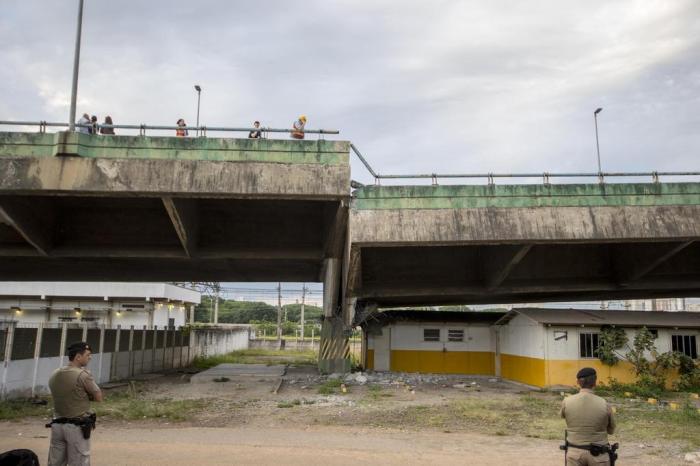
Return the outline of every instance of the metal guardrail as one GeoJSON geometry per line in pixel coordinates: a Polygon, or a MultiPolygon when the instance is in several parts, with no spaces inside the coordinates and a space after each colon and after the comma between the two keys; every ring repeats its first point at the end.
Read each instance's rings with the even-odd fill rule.
{"type": "Polygon", "coordinates": [[[486,179],[489,186],[495,184],[495,179],[502,178],[543,178],[543,185],[549,185],[552,178],[597,178],[600,184],[604,184],[605,178],[626,177],[650,177],[654,183],[659,183],[662,176],[700,176],[700,171],[688,172],[677,172],[673,171],[665,172],[656,171],[648,172],[597,172],[569,173],[552,173],[548,172],[538,173],[521,173],[517,174],[507,173],[483,173],[461,174],[441,174],[437,173],[427,174],[393,174],[383,175],[375,172],[364,157],[354,145],[350,144],[351,149],[360,160],[375,180],[375,185],[380,185],[382,179],[431,179],[433,185],[438,185],[438,179],[486,179]]]}
{"type": "MultiPolygon", "coordinates": [[[[258,131],[262,133],[289,133],[298,131],[293,129],[259,127],[261,128],[229,127],[185,126],[155,125],[140,124],[138,125],[110,125],[97,123],[97,128],[127,129],[139,130],[141,136],[145,135],[146,130],[185,130],[193,132],[198,132],[200,137],[206,137],[207,131],[218,132],[247,132],[258,131]]],[[[69,127],[68,123],[59,122],[37,121],[0,121],[0,126],[39,126],[39,132],[45,132],[47,127],[69,127]]],[[[303,133],[308,134],[339,134],[339,130],[329,130],[325,129],[309,130],[304,129],[303,133]]],[[[75,126],[81,128],[91,128],[93,124],[76,124],[75,126]]]]}

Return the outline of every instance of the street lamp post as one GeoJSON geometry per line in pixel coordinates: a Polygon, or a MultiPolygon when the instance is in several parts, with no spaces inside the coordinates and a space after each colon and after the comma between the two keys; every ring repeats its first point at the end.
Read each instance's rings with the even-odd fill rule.
{"type": "Polygon", "coordinates": [[[598,132],[597,117],[599,113],[604,109],[602,108],[597,108],[594,112],[595,131],[596,137],[597,158],[598,168],[598,173],[602,173],[601,164],[600,154],[599,143],[598,132]]]}
{"type": "Polygon", "coordinates": [[[73,132],[75,129],[76,109],[77,97],[78,77],[80,52],[82,25],[83,9],[84,0],[79,0],[77,27],[74,60],[72,83],[71,100],[69,120],[69,131],[73,132]]]}
{"type": "Polygon", "coordinates": [[[196,125],[197,129],[197,136],[199,136],[199,120],[200,110],[201,90],[202,90],[200,85],[196,84],[195,83],[194,87],[198,94],[197,109],[196,125]]]}

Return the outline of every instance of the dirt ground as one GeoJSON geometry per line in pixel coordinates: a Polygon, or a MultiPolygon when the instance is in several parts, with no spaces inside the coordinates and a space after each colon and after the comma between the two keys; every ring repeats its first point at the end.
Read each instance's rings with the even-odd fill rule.
{"type": "MultiPolygon", "coordinates": [[[[218,464],[317,464],[336,465],[364,463],[371,464],[473,464],[482,465],[527,464],[560,465],[563,461],[558,438],[514,431],[495,432],[477,422],[466,426],[442,418],[437,422],[416,417],[458,400],[501,400],[506,403],[529,391],[523,386],[483,378],[455,377],[444,383],[407,384],[393,381],[361,385],[348,383],[346,393],[336,386],[335,393],[319,394],[319,388],[325,383],[311,366],[288,369],[277,394],[272,391],[279,386],[279,378],[242,376],[222,382],[189,383],[190,374],[176,373],[137,382],[138,395],[156,403],[167,400],[198,400],[204,407],[181,422],[152,420],[128,421],[103,418],[94,434],[92,446],[94,465],[130,464],[169,465],[218,464]]],[[[48,449],[48,429],[44,428],[41,419],[23,420],[18,422],[0,421],[0,451],[16,448],[31,448],[45,461],[48,449]]],[[[659,443],[624,445],[619,465],[667,465],[684,464],[681,451],[676,447],[659,443]]],[[[105,391],[107,395],[126,388],[122,387],[105,391]]],[[[552,432],[559,432],[557,426],[549,427],[552,432]]]]}

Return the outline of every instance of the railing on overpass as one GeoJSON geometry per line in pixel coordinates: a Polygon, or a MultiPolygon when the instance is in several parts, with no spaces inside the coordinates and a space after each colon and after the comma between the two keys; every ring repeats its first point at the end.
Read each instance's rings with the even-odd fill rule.
{"type": "MultiPolygon", "coordinates": [[[[605,178],[627,177],[646,178],[651,178],[654,183],[659,183],[662,176],[700,176],[700,171],[691,172],[669,171],[635,172],[593,172],[571,173],[552,173],[548,172],[538,173],[521,173],[517,174],[509,173],[437,174],[391,174],[385,175],[377,173],[370,165],[352,142],[349,146],[375,180],[375,185],[381,185],[381,180],[394,179],[430,179],[433,185],[438,185],[438,179],[486,179],[489,185],[494,185],[496,179],[503,178],[509,179],[518,178],[542,178],[544,185],[549,185],[552,178],[597,178],[600,184],[605,183],[605,178]]],[[[360,186],[358,182],[354,182],[356,187],[360,186]]]]}
{"type": "MultiPolygon", "coordinates": [[[[266,133],[291,133],[298,130],[284,128],[252,127],[226,127],[188,126],[154,125],[141,124],[135,125],[131,124],[117,125],[100,124],[96,123],[97,128],[120,129],[139,130],[139,136],[145,136],[147,130],[185,130],[197,133],[201,137],[206,137],[207,132],[259,132],[264,135],[266,133]]],[[[48,127],[68,128],[70,124],[61,122],[35,121],[0,121],[0,126],[34,126],[38,127],[39,132],[45,132],[48,127]]],[[[333,135],[339,134],[339,130],[317,129],[304,129],[303,134],[333,135]]],[[[79,128],[92,128],[93,124],[76,124],[75,126],[79,128]]]]}

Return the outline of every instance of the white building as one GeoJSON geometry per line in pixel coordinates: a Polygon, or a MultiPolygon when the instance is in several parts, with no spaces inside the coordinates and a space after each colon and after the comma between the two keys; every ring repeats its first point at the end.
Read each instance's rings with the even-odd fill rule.
{"type": "Polygon", "coordinates": [[[64,322],[113,327],[120,325],[125,328],[133,325],[135,328],[176,327],[184,325],[194,313],[194,306],[202,301],[200,293],[193,290],[165,283],[91,282],[0,282],[0,322],[14,321],[21,324],[60,323],[64,322]]]}

